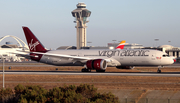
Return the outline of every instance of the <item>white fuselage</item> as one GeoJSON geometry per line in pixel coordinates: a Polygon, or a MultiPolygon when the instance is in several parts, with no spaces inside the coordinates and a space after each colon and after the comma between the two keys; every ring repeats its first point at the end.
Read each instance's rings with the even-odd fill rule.
{"type": "MultiPolygon", "coordinates": [[[[68,55],[76,57],[86,57],[92,59],[104,59],[110,61],[107,66],[160,66],[169,65],[174,63],[173,58],[168,56],[167,54],[161,51],[156,50],[142,49],[124,49],[122,50],[62,50],[48,51],[47,53],[63,55],[68,55]]],[[[53,65],[64,66],[84,66],[87,60],[83,62],[83,60],[75,60],[72,58],[61,58],[54,56],[45,55],[46,53],[42,56],[42,57],[39,62],[41,62],[53,65]]]]}

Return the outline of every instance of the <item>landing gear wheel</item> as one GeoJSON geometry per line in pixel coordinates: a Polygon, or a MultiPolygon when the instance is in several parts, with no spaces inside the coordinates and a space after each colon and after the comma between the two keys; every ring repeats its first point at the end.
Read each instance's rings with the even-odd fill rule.
{"type": "Polygon", "coordinates": [[[96,72],[105,72],[105,70],[96,70],[96,72]]]}
{"type": "Polygon", "coordinates": [[[87,69],[87,72],[91,72],[91,69],[87,69]]]}
{"type": "Polygon", "coordinates": [[[157,73],[161,73],[161,69],[160,71],[158,68],[157,73]]]}
{"type": "Polygon", "coordinates": [[[91,72],[91,69],[88,69],[84,68],[80,71],[83,72],[91,72]]]}
{"type": "Polygon", "coordinates": [[[81,72],[85,72],[84,68],[83,70],[82,68],[81,72]]]}
{"type": "Polygon", "coordinates": [[[130,66],[130,69],[134,69],[135,67],[134,66],[130,66]]]}
{"type": "Polygon", "coordinates": [[[158,68],[157,73],[161,73],[161,70],[160,69],[164,66],[158,66],[158,68]]]}

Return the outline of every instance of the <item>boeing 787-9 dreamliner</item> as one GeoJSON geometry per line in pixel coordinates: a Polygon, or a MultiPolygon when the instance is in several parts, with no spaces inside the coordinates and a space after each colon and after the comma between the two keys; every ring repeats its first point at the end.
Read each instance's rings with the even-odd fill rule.
{"type": "Polygon", "coordinates": [[[29,48],[30,51],[28,56],[30,56],[32,60],[37,61],[43,63],[59,66],[82,66],[86,67],[82,69],[82,72],[89,72],[92,70],[96,70],[96,72],[105,72],[106,68],[109,67],[115,67],[119,68],[128,67],[128,68],[136,66],[154,66],[158,67],[158,68],[157,72],[160,73],[161,72],[160,67],[173,64],[174,62],[173,58],[168,56],[168,54],[164,52],[156,50],[142,49],[116,49],[110,50],[112,49],[102,50],[103,49],[97,50],[50,50],[46,50],[39,40],[36,37],[31,31],[28,27],[23,27],[23,29],[29,48]]]}

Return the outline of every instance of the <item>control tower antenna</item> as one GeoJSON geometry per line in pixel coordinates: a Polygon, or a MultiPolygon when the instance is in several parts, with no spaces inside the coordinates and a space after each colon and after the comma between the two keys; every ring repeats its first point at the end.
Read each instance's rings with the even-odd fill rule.
{"type": "Polygon", "coordinates": [[[88,23],[87,19],[90,15],[91,13],[92,12],[86,9],[86,5],[83,3],[79,3],[75,6],[77,6],[77,9],[76,9],[71,12],[73,17],[75,17],[75,19],[74,23],[76,23],[75,29],[76,27],[77,31],[77,49],[81,49],[79,48],[84,47],[86,46],[86,27],[87,29],[86,23],[88,23]]]}

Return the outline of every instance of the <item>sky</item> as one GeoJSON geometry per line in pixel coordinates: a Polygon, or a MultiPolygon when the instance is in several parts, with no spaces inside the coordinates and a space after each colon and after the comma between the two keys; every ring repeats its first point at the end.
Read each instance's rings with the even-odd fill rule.
{"type": "MultiPolygon", "coordinates": [[[[56,49],[61,46],[76,46],[76,32],[74,20],[76,20],[72,16],[71,11],[77,8],[76,6],[78,2],[82,2],[86,4],[86,8],[91,11],[91,16],[88,18],[89,22],[87,25],[87,42],[93,42],[86,45],[91,46],[107,46],[107,44],[115,41],[112,40],[116,40],[115,43],[125,39],[127,43],[134,43],[141,44],[144,46],[154,46],[165,45],[169,44],[176,47],[180,47],[180,0],[84,0],[80,1],[74,0],[0,0],[0,37],[8,35],[12,35],[17,37],[21,39],[26,42],[24,34],[21,26],[28,26],[31,30],[46,48],[56,49]],[[155,39],[159,39],[159,41],[155,41],[155,39]]],[[[9,38],[5,38],[1,43],[8,41],[12,41],[15,39],[9,38]]],[[[15,45],[16,41],[13,42],[15,45]]]]}

